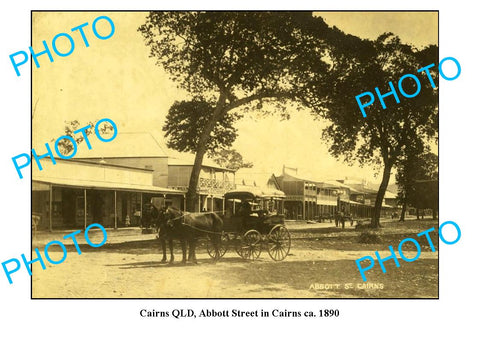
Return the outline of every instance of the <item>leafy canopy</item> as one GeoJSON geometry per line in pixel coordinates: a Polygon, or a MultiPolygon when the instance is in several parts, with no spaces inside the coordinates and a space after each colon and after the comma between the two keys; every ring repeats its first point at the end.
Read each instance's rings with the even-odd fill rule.
{"type": "MultiPolygon", "coordinates": [[[[423,143],[430,139],[438,138],[438,86],[434,89],[424,74],[417,73],[418,69],[438,61],[438,47],[430,46],[422,50],[418,50],[407,44],[403,44],[398,37],[390,33],[385,33],[373,42],[364,41],[359,51],[348,58],[340,56],[334,60],[335,68],[332,72],[334,79],[331,92],[323,107],[311,106],[320,118],[327,118],[331,124],[324,130],[324,137],[331,142],[330,152],[337,157],[341,157],[350,162],[357,161],[361,164],[370,163],[393,165],[409,143],[423,143]],[[387,108],[383,110],[377,96],[373,105],[366,108],[367,118],[362,117],[354,96],[366,91],[375,93],[374,88],[378,86],[381,93],[390,92],[388,81],[393,82],[401,102],[397,104],[393,96],[384,98],[387,108]],[[417,75],[421,83],[421,92],[415,98],[404,98],[398,90],[398,79],[408,73],[417,75]]],[[[415,93],[416,83],[410,78],[402,83],[405,93],[415,93]]],[[[435,83],[438,84],[438,72],[432,67],[431,72],[435,83]]]]}
{"type": "MultiPolygon", "coordinates": [[[[183,152],[195,152],[197,147],[202,130],[207,123],[212,117],[214,110],[213,104],[201,99],[194,99],[190,101],[176,101],[169,110],[163,130],[167,139],[167,146],[176,150],[183,152]]],[[[234,121],[238,118],[238,114],[231,114],[229,115],[224,115],[216,124],[207,142],[207,152],[214,152],[232,145],[237,136],[237,131],[233,126],[234,121]]]]}
{"type": "MultiPolygon", "coordinates": [[[[237,134],[232,126],[235,120],[241,118],[240,110],[260,110],[266,114],[272,106],[278,111],[285,110],[286,100],[309,101],[320,105],[329,88],[329,73],[332,67],[331,54],[349,51],[358,47],[354,44],[359,38],[346,35],[337,29],[328,27],[321,17],[316,17],[308,12],[150,12],[145,23],[139,29],[150,49],[150,54],[176,84],[187,91],[192,98],[181,102],[175,102],[169,111],[164,128],[170,147],[180,151],[198,151],[199,136],[204,132],[209,134],[207,145],[208,151],[218,148],[229,148],[237,134]],[[316,91],[316,98],[303,96],[306,91],[316,91]]],[[[283,117],[288,118],[290,113],[284,111],[283,117]]]]}
{"type": "MultiPolygon", "coordinates": [[[[438,198],[438,188],[430,193],[425,194],[422,190],[428,182],[427,188],[433,183],[434,188],[438,180],[438,156],[423,147],[408,146],[406,154],[401,156],[399,159],[397,168],[396,179],[398,186],[398,198],[400,203],[404,203],[418,207],[422,206],[421,202],[425,200],[425,198],[434,196],[435,192],[438,198]]],[[[438,204],[438,199],[436,203],[438,204]]]]}
{"type": "Polygon", "coordinates": [[[236,99],[245,98],[254,95],[258,98],[279,93],[290,94],[300,86],[299,82],[307,72],[316,71],[311,76],[323,75],[329,70],[329,64],[321,58],[327,55],[327,42],[322,40],[318,34],[318,30],[329,30],[322,18],[315,18],[309,12],[151,12],[147,18],[146,23],[139,28],[151,50],[151,54],[177,84],[194,96],[198,95],[202,96],[211,95],[208,99],[216,102],[219,90],[226,95],[230,104],[234,103],[236,99]],[[305,58],[316,58],[315,65],[305,69],[305,58]],[[299,73],[305,72],[302,78],[299,73]]]}

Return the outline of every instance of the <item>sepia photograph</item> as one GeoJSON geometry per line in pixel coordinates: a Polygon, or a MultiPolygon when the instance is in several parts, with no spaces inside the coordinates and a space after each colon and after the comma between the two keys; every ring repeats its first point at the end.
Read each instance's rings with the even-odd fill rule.
{"type": "MultiPolygon", "coordinates": [[[[439,299],[439,240],[446,243],[439,229],[439,81],[454,80],[461,72],[456,58],[439,58],[439,11],[43,11],[31,11],[31,31],[30,68],[19,53],[10,57],[19,78],[31,72],[31,153],[12,157],[18,179],[31,175],[31,214],[32,226],[31,299],[439,299]]],[[[18,279],[13,270],[7,277],[14,282],[18,279]]]]}

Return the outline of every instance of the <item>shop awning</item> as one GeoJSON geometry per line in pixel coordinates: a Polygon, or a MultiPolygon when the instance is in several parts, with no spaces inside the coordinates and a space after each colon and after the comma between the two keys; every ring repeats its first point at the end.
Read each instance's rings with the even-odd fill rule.
{"type": "Polygon", "coordinates": [[[317,199],[317,205],[335,206],[337,205],[337,201],[335,200],[321,200],[317,199]]]}
{"type": "Polygon", "coordinates": [[[48,191],[50,190],[50,186],[48,183],[44,183],[36,181],[33,181],[32,184],[32,191],[48,191]]]}
{"type": "Polygon", "coordinates": [[[366,205],[359,202],[353,201],[352,200],[340,199],[341,202],[348,203],[354,205],[366,205]]]}
{"type": "Polygon", "coordinates": [[[78,180],[54,178],[49,179],[43,178],[41,181],[35,180],[32,181],[32,190],[44,190],[45,185],[51,184],[57,186],[78,188],[85,189],[110,190],[114,190],[129,191],[149,193],[168,194],[174,194],[183,195],[184,192],[177,190],[150,185],[132,184],[87,180],[78,180]]]}

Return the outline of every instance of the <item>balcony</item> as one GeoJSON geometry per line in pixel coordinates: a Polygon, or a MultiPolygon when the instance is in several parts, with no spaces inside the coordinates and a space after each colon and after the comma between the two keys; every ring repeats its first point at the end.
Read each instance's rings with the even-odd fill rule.
{"type": "Polygon", "coordinates": [[[331,201],[336,202],[337,200],[337,196],[327,195],[317,194],[316,197],[317,197],[317,201],[331,201]]]}
{"type": "Polygon", "coordinates": [[[304,196],[302,195],[288,195],[287,193],[285,200],[288,201],[298,201],[302,202],[304,200],[304,196]]]}
{"type": "Polygon", "coordinates": [[[234,183],[230,182],[217,180],[215,179],[203,178],[199,178],[199,181],[197,189],[199,193],[206,194],[223,194],[228,191],[235,189],[235,187],[234,183]]]}

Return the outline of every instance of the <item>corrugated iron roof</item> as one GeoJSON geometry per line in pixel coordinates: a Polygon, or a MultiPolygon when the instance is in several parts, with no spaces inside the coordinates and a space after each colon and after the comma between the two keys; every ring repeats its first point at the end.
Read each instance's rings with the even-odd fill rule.
{"type": "Polygon", "coordinates": [[[182,191],[150,185],[130,184],[110,182],[99,181],[89,180],[77,180],[58,178],[45,178],[45,177],[40,180],[33,180],[32,182],[57,185],[60,186],[81,188],[92,189],[105,189],[116,190],[133,191],[144,192],[172,194],[184,194],[182,191]]]}
{"type": "MultiPolygon", "coordinates": [[[[168,152],[165,146],[161,143],[148,132],[123,132],[118,134],[111,142],[102,142],[94,135],[90,135],[89,138],[92,148],[89,150],[84,140],[81,144],[79,144],[77,153],[75,156],[76,159],[87,158],[116,158],[139,157],[169,157],[168,152]]],[[[110,138],[109,136],[105,135],[104,138],[110,138]]]]}
{"type": "Polygon", "coordinates": [[[276,177],[280,177],[284,176],[284,178],[292,178],[297,180],[310,182],[316,184],[318,187],[323,188],[343,188],[348,189],[353,193],[359,193],[356,189],[348,185],[342,183],[335,180],[315,179],[307,178],[297,174],[293,175],[288,173],[285,173],[281,175],[276,177]]]}
{"type": "MultiPolygon", "coordinates": [[[[168,160],[168,165],[189,166],[193,166],[195,158],[195,156],[196,155],[184,153],[186,154],[182,154],[178,157],[170,157],[168,160]]],[[[225,168],[220,166],[212,160],[207,157],[204,157],[202,163],[202,167],[207,167],[214,168],[222,170],[233,171],[232,169],[225,168]]]]}
{"type": "Polygon", "coordinates": [[[241,168],[236,172],[235,176],[235,180],[236,184],[240,185],[263,186],[267,186],[268,182],[272,175],[272,172],[261,172],[253,168],[241,168]]]}

